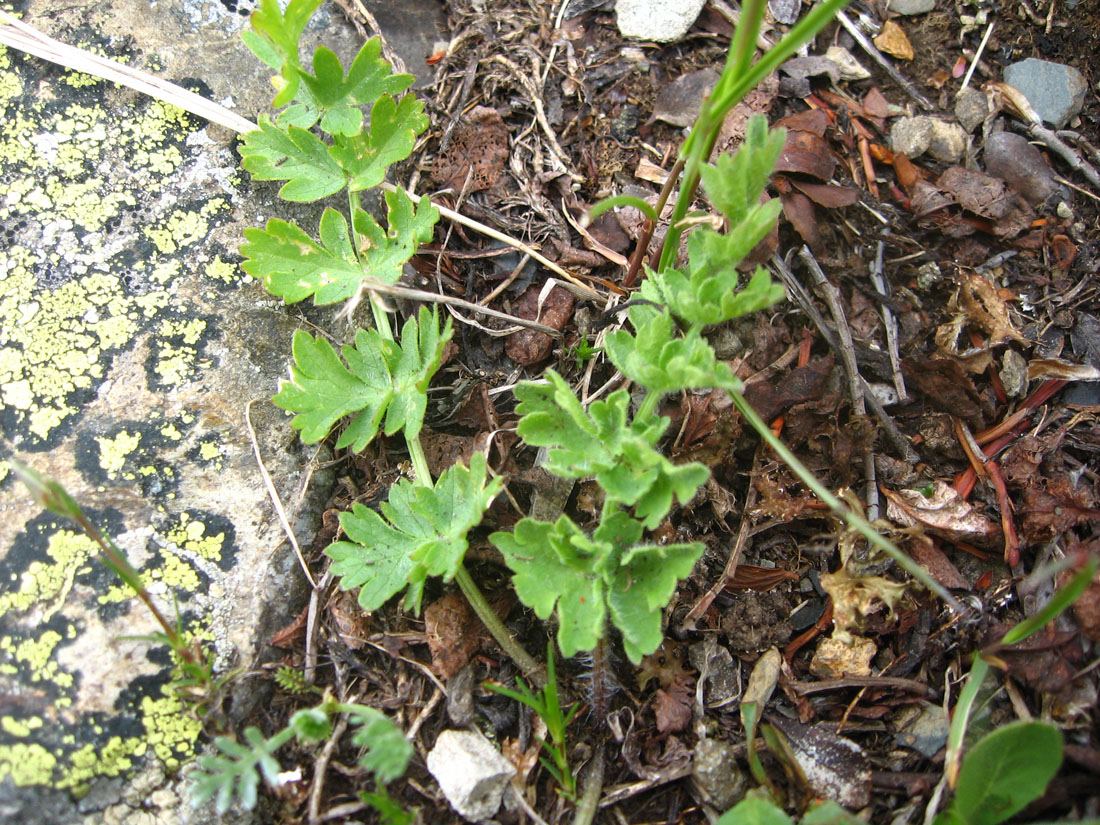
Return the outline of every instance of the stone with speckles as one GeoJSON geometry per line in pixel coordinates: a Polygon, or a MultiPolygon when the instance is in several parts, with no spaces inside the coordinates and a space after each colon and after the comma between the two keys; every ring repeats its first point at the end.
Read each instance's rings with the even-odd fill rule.
{"type": "MultiPolygon", "coordinates": [[[[245,424],[250,414],[265,464],[305,544],[326,491],[324,473],[308,478],[318,450],[301,445],[285,414],[267,401],[284,375],[294,323],[277,301],[241,272],[236,251],[242,229],[273,213],[315,223],[318,210],[303,206],[296,215],[275,203],[276,186],[255,186],[238,170],[234,135],[139,94],[0,48],[0,394],[0,695],[19,698],[0,707],[0,821],[36,823],[188,823],[213,821],[211,812],[190,810],[178,772],[194,755],[201,730],[167,686],[168,651],[134,639],[158,628],[96,558],[97,547],[70,524],[35,507],[2,460],[12,455],[65,485],[100,527],[114,536],[168,612],[177,599],[185,630],[215,650],[220,667],[256,665],[266,653],[265,640],[300,602],[304,580],[271,509],[245,424]]],[[[246,2],[116,0],[107,6],[43,0],[22,0],[14,11],[52,36],[191,86],[253,118],[271,96],[266,71],[238,41],[246,2]]],[[[345,56],[354,51],[353,34],[328,20],[315,27],[345,56]]],[[[245,711],[256,698],[239,692],[233,706],[245,711]]]]}

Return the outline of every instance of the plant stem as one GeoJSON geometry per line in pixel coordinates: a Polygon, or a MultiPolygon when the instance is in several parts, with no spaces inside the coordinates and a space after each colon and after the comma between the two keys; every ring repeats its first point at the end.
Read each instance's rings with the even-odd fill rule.
{"type": "Polygon", "coordinates": [[[455,581],[459,586],[471,607],[496,641],[520,669],[524,675],[540,686],[545,678],[539,665],[519,644],[496,615],[467,570],[464,564],[460,564],[455,575],[455,581]]]}
{"type": "Polygon", "coordinates": [[[583,794],[575,810],[573,821],[573,825],[590,825],[594,820],[603,786],[604,764],[604,748],[601,744],[596,750],[590,767],[585,778],[583,794]]]}
{"type": "Polygon", "coordinates": [[[640,406],[637,414],[635,420],[643,421],[653,416],[662,395],[662,393],[652,390],[647,390],[647,393],[640,406]]]}
{"type": "Polygon", "coordinates": [[[957,612],[962,614],[963,608],[951,594],[937,582],[918,564],[877,531],[872,525],[834,496],[773,432],[740,393],[729,392],[734,404],[753,428],[810,490],[822,500],[834,513],[874,545],[888,554],[896,563],[957,612]]]}
{"type": "Polygon", "coordinates": [[[433,485],[433,481],[422,445],[418,435],[411,435],[405,430],[406,443],[416,478],[417,484],[431,488],[433,485]]]}

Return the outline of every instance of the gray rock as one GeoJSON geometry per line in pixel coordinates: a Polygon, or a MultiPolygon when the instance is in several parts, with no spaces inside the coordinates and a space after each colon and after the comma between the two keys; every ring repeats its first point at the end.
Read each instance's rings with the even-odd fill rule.
{"type": "Polygon", "coordinates": [[[918,157],[928,150],[933,138],[935,121],[928,116],[901,117],[893,124],[890,134],[891,148],[893,152],[903,154],[910,158],[918,157]]]}
{"type": "Polygon", "coordinates": [[[977,127],[981,125],[990,111],[987,98],[983,92],[971,86],[969,86],[957,95],[954,112],[959,122],[968,133],[973,133],[977,127]]]}
{"type": "Polygon", "coordinates": [[[915,750],[927,758],[931,758],[943,748],[946,743],[949,727],[949,723],[946,713],[940,705],[925,704],[918,708],[913,708],[903,715],[899,729],[895,735],[895,739],[899,745],[915,750]]]}
{"type": "Polygon", "coordinates": [[[1087,89],[1087,83],[1081,72],[1072,67],[1034,58],[1029,58],[1007,66],[1004,72],[1004,82],[1024,94],[1040,119],[1060,129],[1082,110],[1087,89]]]}
{"type": "Polygon", "coordinates": [[[889,0],[887,7],[890,11],[903,15],[908,16],[926,13],[935,9],[935,0],[889,0]]]}
{"type": "Polygon", "coordinates": [[[692,778],[704,801],[717,810],[724,811],[731,807],[744,798],[748,784],[748,780],[736,757],[736,750],[727,743],[711,738],[699,740],[694,749],[692,767],[692,778]]]}
{"type": "Polygon", "coordinates": [[[493,816],[500,806],[505,788],[515,772],[514,766],[479,732],[448,730],[441,733],[427,757],[427,767],[450,804],[460,815],[470,821],[479,821],[493,816]]]}
{"type": "MultiPolygon", "coordinates": [[[[281,305],[240,271],[236,251],[243,229],[271,215],[290,217],[271,184],[244,188],[233,135],[163,104],[8,50],[0,64],[0,172],[8,198],[0,198],[0,273],[0,416],[4,436],[0,459],[13,455],[67,487],[97,525],[116,538],[169,616],[177,599],[186,629],[208,642],[222,668],[255,669],[269,652],[265,641],[302,604],[304,578],[273,514],[244,419],[249,415],[264,463],[306,547],[332,479],[307,473],[316,449],[304,447],[270,400],[286,370],[294,322],[281,305]]],[[[192,811],[178,769],[197,751],[201,729],[167,685],[171,672],[166,648],[132,639],[159,629],[95,557],[94,546],[69,523],[40,511],[0,463],[0,694],[23,697],[5,710],[0,739],[0,815],[38,799],[34,818],[10,820],[49,823],[182,823],[215,821],[210,811],[192,811]]],[[[207,95],[252,117],[271,98],[269,71],[244,48],[237,36],[244,20],[219,2],[118,0],[108,7],[50,1],[28,4],[25,21],[65,40],[77,31],[95,32],[93,47],[165,78],[202,78],[207,95]]],[[[330,18],[324,35],[346,59],[353,52],[354,32],[330,18]]],[[[232,700],[235,715],[255,706],[262,680],[246,679],[232,700]]],[[[310,206],[297,216],[315,227],[318,212],[310,206]]]]}
{"type": "Polygon", "coordinates": [[[705,4],[706,0],[617,0],[616,5],[617,24],[620,32],[626,38],[659,42],[671,42],[682,38],[691,28],[705,4]]]}
{"type": "Polygon", "coordinates": [[[1043,157],[1042,153],[1023,136],[1010,132],[999,132],[990,136],[985,143],[983,157],[987,172],[1007,183],[1033,205],[1041,204],[1061,189],[1055,178],[1055,173],[1043,157]]]}
{"type": "Polygon", "coordinates": [[[1002,359],[1002,368],[1000,372],[1000,378],[1006,394],[1011,397],[1024,397],[1028,386],[1027,369],[1027,361],[1021,354],[1011,349],[1006,349],[1002,359]]]}
{"type": "Polygon", "coordinates": [[[840,46],[831,46],[826,51],[824,57],[838,67],[840,79],[852,81],[869,79],[871,75],[869,71],[846,49],[840,46]]]}
{"type": "Polygon", "coordinates": [[[932,124],[932,136],[928,148],[928,153],[934,158],[945,163],[957,163],[962,157],[966,149],[968,141],[967,132],[957,123],[933,119],[932,124]]]}

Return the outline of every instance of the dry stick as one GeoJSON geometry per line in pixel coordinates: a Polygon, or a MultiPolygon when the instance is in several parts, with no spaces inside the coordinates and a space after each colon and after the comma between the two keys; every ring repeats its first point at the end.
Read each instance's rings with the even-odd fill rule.
{"type": "MultiPolygon", "coordinates": [[[[882,311],[888,350],[893,375],[893,379],[899,402],[905,402],[908,397],[901,368],[898,347],[898,327],[896,318],[888,305],[883,301],[882,311]]],[[[880,240],[877,245],[875,258],[871,273],[871,279],[878,293],[885,298],[888,295],[883,270],[884,242],[880,240]]]]}
{"type": "Polygon", "coordinates": [[[533,329],[555,338],[562,338],[562,333],[552,327],[533,321],[510,315],[460,298],[379,281],[369,278],[364,278],[360,288],[368,292],[430,303],[436,303],[459,307],[483,315],[507,321],[518,326],[533,329]]]}
{"type": "Polygon", "coordinates": [[[246,404],[244,420],[249,434],[250,442],[266,489],[285,535],[293,548],[308,582],[315,591],[317,584],[313,578],[281,502],[279,495],[267,470],[261,455],[255,430],[251,422],[250,415],[251,406],[255,403],[257,399],[253,399],[246,404]]]}
{"type": "Polygon", "coordinates": [[[838,11],[836,16],[838,21],[874,61],[878,63],[905,92],[916,101],[919,106],[926,111],[934,111],[934,105],[913,86],[873,44],[843,11],[838,11]]]}
{"type": "MultiPolygon", "coordinates": [[[[443,217],[474,230],[485,236],[506,244],[529,256],[547,268],[564,278],[569,283],[561,285],[582,299],[598,301],[602,300],[602,295],[580,281],[577,277],[544,256],[527,244],[498,231],[482,223],[433,202],[433,205],[443,217]]],[[[385,191],[396,192],[397,186],[384,182],[378,186],[385,191]]],[[[422,197],[407,191],[408,198],[418,204],[422,197]]]]}
{"type": "Polygon", "coordinates": [[[0,43],[74,70],[114,82],[179,107],[200,117],[237,132],[246,132],[258,128],[255,124],[222,106],[187,90],[142,71],[107,58],[62,43],[23,23],[9,13],[0,10],[0,43]]]}
{"type": "MultiPolygon", "coordinates": [[[[840,338],[842,360],[849,383],[849,392],[855,414],[862,417],[866,416],[866,406],[863,381],[859,373],[850,329],[846,315],[840,301],[839,291],[826,277],[808,246],[804,245],[798,253],[810,270],[816,283],[823,293],[832,315],[840,338]]],[[[869,445],[864,454],[865,493],[868,520],[874,522],[878,517],[879,497],[873,451],[869,445]]]]}
{"type": "MultiPolygon", "coordinates": [[[[359,30],[364,23],[371,28],[380,41],[382,54],[397,73],[407,73],[407,68],[403,60],[390,46],[381,28],[376,19],[361,0],[336,0],[336,4],[344,11],[345,15],[359,30]]],[[[362,36],[363,32],[357,32],[362,36]]]]}
{"type": "Polygon", "coordinates": [[[320,753],[316,755],[312,766],[313,772],[309,797],[308,814],[308,825],[318,825],[322,820],[320,810],[327,767],[340,740],[347,728],[348,723],[346,714],[340,714],[339,718],[333,727],[330,735],[320,753]]]}
{"type": "MultiPolygon", "coordinates": [[[[632,287],[638,276],[644,258],[657,225],[657,221],[646,219],[641,237],[637,240],[637,245],[630,262],[630,267],[623,281],[623,287],[628,288],[632,287]]],[[[684,158],[679,158],[674,164],[667,177],[655,205],[655,213],[659,218],[683,170],[685,163],[684,158]]],[[[657,249],[653,260],[653,265],[657,263],[661,254],[661,249],[657,249]]]]}
{"type": "Polygon", "coordinates": [[[334,577],[329,566],[319,583],[311,592],[307,612],[304,661],[304,676],[307,682],[311,684],[315,683],[318,657],[317,643],[320,627],[319,616],[321,598],[331,584],[334,577]]]}
{"type": "MultiPolygon", "coordinates": [[[[794,275],[785,261],[777,255],[773,255],[770,263],[779,273],[790,295],[813,323],[822,337],[834,352],[839,356],[840,348],[836,338],[803,286],[794,275]]],[[[866,403],[879,420],[884,429],[884,433],[898,456],[912,463],[919,458],[909,441],[872,393],[868,393],[865,397],[866,403]]]]}

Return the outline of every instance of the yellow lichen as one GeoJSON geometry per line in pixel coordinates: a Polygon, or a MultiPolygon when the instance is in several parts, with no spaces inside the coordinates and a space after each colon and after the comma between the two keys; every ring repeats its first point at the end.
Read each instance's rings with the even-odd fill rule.
{"type": "Polygon", "coordinates": [[[54,755],[38,744],[17,743],[12,745],[0,745],[0,778],[10,776],[16,786],[42,785],[49,783],[57,761],[54,755]]]}
{"type": "Polygon", "coordinates": [[[106,472],[109,479],[115,479],[122,471],[128,457],[139,447],[141,440],[141,433],[133,433],[123,430],[112,438],[104,437],[96,437],[100,452],[99,465],[106,472]]]}
{"type": "Polygon", "coordinates": [[[45,623],[61,606],[70,591],[76,573],[97,550],[97,545],[87,536],[67,530],[60,530],[50,536],[46,550],[53,562],[45,563],[38,561],[31,562],[20,576],[12,576],[12,584],[18,581],[18,589],[9,587],[0,593],[0,618],[12,610],[25,611],[36,605],[48,604],[42,618],[45,623]]]}

